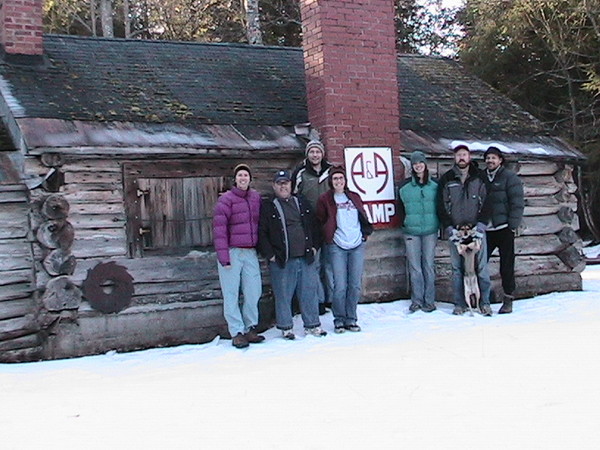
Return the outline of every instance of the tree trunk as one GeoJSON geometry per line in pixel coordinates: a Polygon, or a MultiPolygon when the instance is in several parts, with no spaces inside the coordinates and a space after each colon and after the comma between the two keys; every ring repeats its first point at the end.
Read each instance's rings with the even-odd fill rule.
{"type": "Polygon", "coordinates": [[[254,45],[263,45],[262,34],[260,24],[259,0],[244,0],[244,7],[246,14],[246,34],[249,44],[254,45]]]}
{"type": "Polygon", "coordinates": [[[130,38],[131,36],[131,25],[129,17],[129,0],[123,0],[123,14],[124,20],[125,38],[130,38]]]}
{"type": "Polygon", "coordinates": [[[103,36],[111,38],[114,37],[113,15],[112,4],[112,0],[100,0],[100,7],[102,30],[103,36]]]}

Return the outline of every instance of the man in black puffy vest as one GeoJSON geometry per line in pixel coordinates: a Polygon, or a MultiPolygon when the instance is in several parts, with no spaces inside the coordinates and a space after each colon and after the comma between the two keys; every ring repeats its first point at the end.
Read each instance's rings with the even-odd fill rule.
{"type": "Polygon", "coordinates": [[[515,285],[514,266],[515,258],[514,239],[522,220],[524,208],[524,195],[522,183],[516,173],[504,167],[505,158],[500,149],[490,146],[484,154],[484,159],[486,164],[485,177],[491,216],[486,235],[487,239],[487,250],[488,258],[494,250],[498,247],[500,258],[500,272],[504,294],[503,303],[498,313],[511,313],[514,297],[515,285]]]}

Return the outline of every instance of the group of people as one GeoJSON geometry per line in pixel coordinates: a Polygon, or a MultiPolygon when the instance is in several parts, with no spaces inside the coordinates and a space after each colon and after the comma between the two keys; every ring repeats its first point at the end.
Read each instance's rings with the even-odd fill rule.
{"type": "Polygon", "coordinates": [[[410,313],[420,310],[431,312],[435,310],[435,250],[440,226],[448,238],[452,270],[452,286],[454,305],[453,314],[462,315],[469,309],[465,295],[465,261],[455,243],[457,234],[471,230],[478,241],[474,267],[477,279],[480,311],[485,316],[492,316],[490,302],[492,293],[488,262],[493,251],[497,248],[500,256],[500,272],[504,294],[503,303],[498,312],[502,314],[512,312],[515,287],[514,265],[515,259],[514,240],[521,224],[524,208],[523,185],[516,173],[504,167],[505,157],[501,150],[491,145],[484,153],[485,169],[480,169],[472,157],[470,149],[465,145],[459,145],[454,148],[454,165],[436,181],[430,177],[423,152],[416,151],[411,154],[412,173],[399,188],[400,207],[411,285],[411,298],[410,313]]]}
{"type": "MultiPolygon", "coordinates": [[[[241,348],[264,341],[264,337],[257,333],[258,303],[262,290],[258,253],[267,260],[275,302],[276,325],[284,339],[294,340],[292,300],[296,296],[306,334],[321,337],[327,334],[321,327],[320,318],[327,304],[331,305],[336,333],[361,331],[357,316],[357,307],[360,297],[366,239],[373,231],[359,194],[348,189],[345,170],[326,161],[324,145],[314,139],[307,144],[305,161],[292,173],[284,169],[275,172],[272,183],[273,195],[261,200],[260,194],[250,187],[252,175],[249,165],[241,164],[234,168],[234,186],[218,198],[214,215],[214,243],[218,260],[218,272],[224,300],[224,314],[234,347],[241,348]],[[241,285],[243,301],[238,298],[241,285]]],[[[492,315],[490,306],[491,284],[487,262],[492,252],[498,247],[504,298],[499,313],[511,313],[514,296],[514,238],[522,219],[524,204],[522,183],[516,174],[503,166],[504,156],[497,147],[488,148],[484,156],[486,170],[479,169],[466,145],[459,145],[454,150],[454,166],[438,180],[430,176],[425,155],[417,150],[411,154],[412,173],[399,188],[399,203],[411,285],[410,312],[435,310],[435,251],[440,227],[449,237],[466,228],[475,230],[481,242],[475,266],[481,296],[480,309],[483,315],[492,315]]],[[[450,245],[453,280],[454,314],[461,315],[468,310],[463,285],[465,270],[463,260],[455,245],[450,245]]]]}
{"type": "Polygon", "coordinates": [[[218,198],[214,215],[214,243],[218,260],[218,272],[224,300],[224,314],[234,347],[241,348],[265,340],[255,329],[258,322],[258,302],[261,295],[261,279],[258,254],[267,259],[275,302],[276,327],[280,330],[284,339],[294,340],[292,304],[293,298],[297,298],[306,334],[321,337],[328,333],[321,328],[320,318],[326,302],[330,303],[334,318],[334,331],[338,333],[362,331],[357,322],[357,306],[360,298],[364,256],[364,243],[373,230],[359,195],[347,188],[345,168],[326,163],[324,145],[319,141],[310,141],[306,148],[306,160],[293,174],[284,169],[275,172],[272,183],[273,195],[261,200],[260,194],[249,186],[252,178],[249,165],[241,164],[234,168],[234,187],[218,198]],[[244,302],[239,302],[240,283],[244,302]]]}

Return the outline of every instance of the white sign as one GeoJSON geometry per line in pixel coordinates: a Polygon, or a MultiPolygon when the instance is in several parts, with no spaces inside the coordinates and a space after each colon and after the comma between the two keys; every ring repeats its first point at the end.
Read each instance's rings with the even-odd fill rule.
{"type": "Polygon", "coordinates": [[[394,200],[394,183],[391,148],[387,147],[377,147],[373,148],[345,148],[345,163],[348,174],[348,189],[358,192],[364,201],[394,200]]]}
{"type": "Polygon", "coordinates": [[[344,155],[347,174],[348,189],[359,193],[365,205],[365,209],[371,223],[385,227],[393,226],[396,221],[394,182],[391,147],[373,147],[369,148],[346,148],[344,155]]]}

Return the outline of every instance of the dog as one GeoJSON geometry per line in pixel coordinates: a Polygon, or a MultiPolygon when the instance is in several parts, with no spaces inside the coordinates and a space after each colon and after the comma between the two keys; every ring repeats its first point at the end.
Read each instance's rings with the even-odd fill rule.
{"type": "Polygon", "coordinates": [[[479,303],[481,296],[477,275],[475,268],[475,259],[477,252],[481,249],[482,235],[476,229],[469,225],[464,225],[454,230],[450,238],[456,247],[459,254],[463,257],[464,265],[464,271],[463,282],[465,294],[465,299],[472,317],[475,309],[481,311],[479,303]]]}

